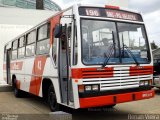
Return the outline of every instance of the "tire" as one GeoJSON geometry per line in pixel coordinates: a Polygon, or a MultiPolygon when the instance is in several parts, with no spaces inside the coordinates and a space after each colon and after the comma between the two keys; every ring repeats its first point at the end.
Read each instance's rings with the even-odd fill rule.
{"type": "Polygon", "coordinates": [[[50,85],[50,86],[48,90],[48,103],[51,111],[54,112],[59,110],[59,106],[57,102],[56,96],[53,85],[50,85]]]}
{"type": "Polygon", "coordinates": [[[14,78],[13,81],[13,88],[15,97],[18,98],[22,97],[22,91],[17,88],[16,81],[17,83],[16,78],[14,78]]]}
{"type": "Polygon", "coordinates": [[[116,104],[111,105],[105,106],[108,108],[112,108],[116,106],[116,104]]]}

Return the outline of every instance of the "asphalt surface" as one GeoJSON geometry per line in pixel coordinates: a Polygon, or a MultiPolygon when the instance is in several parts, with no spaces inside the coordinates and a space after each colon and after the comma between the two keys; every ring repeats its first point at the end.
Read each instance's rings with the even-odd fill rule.
{"type": "Polygon", "coordinates": [[[143,119],[160,120],[160,91],[159,89],[155,89],[156,93],[156,95],[154,98],[145,100],[126,103],[124,103],[117,105],[113,108],[109,108],[105,107],[101,108],[94,108],[78,110],[66,109],[68,108],[63,107],[59,108],[63,111],[68,113],[70,114],[61,113],[63,112],[55,113],[51,113],[49,108],[46,102],[43,101],[43,99],[33,96],[29,96],[22,98],[15,98],[12,92],[0,92],[0,119],[5,120],[7,119],[5,118],[11,118],[15,120],[31,120],[29,119],[38,120],[46,120],[50,119],[59,120],[71,120],[69,119],[78,120],[120,120],[128,119],[133,120],[142,118],[143,119]]]}

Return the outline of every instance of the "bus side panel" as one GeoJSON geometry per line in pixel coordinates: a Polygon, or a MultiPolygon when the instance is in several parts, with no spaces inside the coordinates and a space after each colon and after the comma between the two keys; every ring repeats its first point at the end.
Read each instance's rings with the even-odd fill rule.
{"type": "MultiPolygon", "coordinates": [[[[52,57],[48,57],[46,61],[46,62],[43,73],[43,79],[46,78],[50,79],[51,80],[54,87],[57,99],[57,102],[60,103],[60,90],[59,86],[58,71],[56,67],[55,69],[53,58],[52,57]]],[[[40,86],[39,96],[42,97],[43,96],[42,93],[42,81],[41,83],[41,88],[40,86]]]]}
{"type": "Polygon", "coordinates": [[[16,77],[17,83],[18,83],[17,87],[20,89],[21,89],[20,86],[20,85],[24,80],[24,73],[25,67],[24,69],[24,64],[23,60],[18,60],[15,62],[11,62],[11,70],[12,72],[13,70],[12,75],[14,74],[16,77]]]}
{"type": "MultiPolygon", "coordinates": [[[[17,60],[11,60],[10,63],[10,76],[11,80],[8,84],[12,84],[10,82],[12,82],[12,79],[15,74],[16,78],[17,80],[17,78],[16,74],[17,76],[17,65],[16,64],[17,60]]],[[[8,77],[8,76],[7,75],[7,77],[8,77]]]]}
{"type": "MultiPolygon", "coordinates": [[[[36,95],[41,97],[43,96],[42,93],[42,80],[46,78],[51,80],[50,76],[51,78],[53,75],[53,73],[51,73],[55,70],[54,69],[52,65],[53,65],[53,63],[50,63],[52,58],[53,57],[49,58],[49,56],[47,59],[47,56],[39,56],[38,58],[37,56],[34,62],[36,79],[36,95]],[[52,70],[51,67],[51,65],[52,66],[52,70]]],[[[59,23],[61,15],[62,14],[58,14],[58,15],[53,17],[52,19],[51,17],[50,23],[51,21],[50,25],[51,23],[50,34],[50,56],[52,56],[52,45],[54,40],[53,39],[54,34],[53,36],[55,26],[59,23]]],[[[54,83],[52,82],[54,86],[55,87],[54,83]]],[[[58,85],[59,84],[55,85],[58,86],[58,85]]],[[[57,74],[56,77],[58,74],[57,72],[57,74]]],[[[56,92],[56,89],[55,90],[56,92]]]]}
{"type": "Polygon", "coordinates": [[[32,58],[28,58],[24,59],[24,68],[25,66],[24,71],[24,79],[21,84],[21,88],[20,86],[21,90],[28,92],[34,93],[33,91],[37,90],[36,89],[34,86],[36,85],[32,83],[33,84],[32,88],[32,92],[30,90],[31,79],[34,79],[34,75],[31,73],[35,70],[33,69],[34,67],[34,57],[30,57],[32,58]]]}

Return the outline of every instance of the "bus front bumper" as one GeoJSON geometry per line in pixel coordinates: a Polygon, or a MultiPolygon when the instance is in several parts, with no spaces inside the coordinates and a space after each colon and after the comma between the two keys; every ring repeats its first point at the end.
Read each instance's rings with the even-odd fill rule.
{"type": "Polygon", "coordinates": [[[84,98],[80,98],[80,108],[98,107],[101,106],[113,105],[115,104],[127,102],[134,101],[138,100],[147,99],[154,97],[155,93],[154,90],[149,90],[147,91],[134,92],[128,93],[118,94],[110,95],[102,96],[92,97],[84,98]]]}

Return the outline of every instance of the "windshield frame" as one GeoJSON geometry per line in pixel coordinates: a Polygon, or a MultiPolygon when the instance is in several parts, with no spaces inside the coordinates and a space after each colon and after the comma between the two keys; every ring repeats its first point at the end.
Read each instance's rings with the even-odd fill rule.
{"type": "Polygon", "coordinates": [[[151,51],[150,49],[148,37],[146,29],[144,22],[127,21],[113,20],[108,19],[106,18],[107,19],[95,18],[90,18],[92,17],[88,18],[84,17],[80,17],[80,33],[81,39],[80,37],[81,47],[81,61],[83,65],[88,66],[95,66],[99,65],[97,66],[101,65],[100,66],[103,64],[88,64],[84,63],[83,59],[82,55],[83,57],[83,53],[82,38],[83,38],[82,35],[82,20],[92,20],[101,21],[114,22],[116,26],[115,25],[116,30],[117,34],[116,32],[118,43],[118,45],[116,45],[120,48],[118,49],[119,51],[119,55],[120,53],[119,61],[121,62],[115,63],[109,63],[106,65],[123,65],[136,64],[135,62],[131,63],[123,63],[122,60],[122,56],[120,52],[121,49],[120,42],[118,27],[118,23],[125,23],[138,25],[142,25],[144,29],[144,34],[146,38],[145,43],[146,41],[146,46],[148,53],[148,62],[144,63],[138,63],[141,64],[150,64],[151,62],[151,51]]]}

